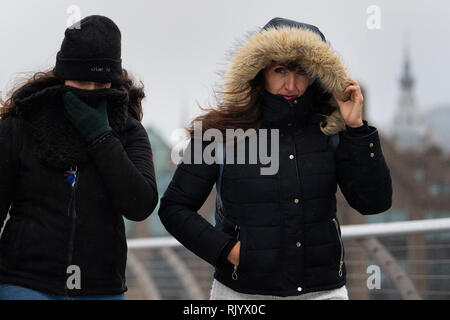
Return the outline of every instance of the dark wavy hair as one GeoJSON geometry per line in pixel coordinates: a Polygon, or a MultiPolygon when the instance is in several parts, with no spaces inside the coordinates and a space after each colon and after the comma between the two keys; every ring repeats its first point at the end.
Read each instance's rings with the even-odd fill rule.
{"type": "MultiPolygon", "coordinates": [[[[64,80],[59,79],[54,76],[53,71],[45,71],[43,72],[38,72],[18,84],[9,92],[5,101],[0,100],[1,107],[0,110],[0,119],[4,119],[12,115],[16,115],[16,106],[13,100],[14,95],[23,89],[35,85],[39,85],[44,88],[59,84],[64,84],[64,80]]],[[[131,115],[139,121],[141,122],[143,118],[142,100],[146,97],[144,90],[144,85],[140,80],[138,84],[136,82],[126,69],[122,69],[122,77],[120,83],[112,83],[112,88],[121,89],[127,91],[129,96],[128,110],[131,115]]]]}

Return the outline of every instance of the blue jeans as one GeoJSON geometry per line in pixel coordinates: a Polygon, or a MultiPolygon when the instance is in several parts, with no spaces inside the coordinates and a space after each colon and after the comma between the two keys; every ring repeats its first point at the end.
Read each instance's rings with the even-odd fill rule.
{"type": "Polygon", "coordinates": [[[125,294],[111,295],[102,295],[84,296],[76,297],[60,296],[46,293],[30,289],[20,286],[9,284],[0,284],[0,300],[125,300],[125,294]]]}

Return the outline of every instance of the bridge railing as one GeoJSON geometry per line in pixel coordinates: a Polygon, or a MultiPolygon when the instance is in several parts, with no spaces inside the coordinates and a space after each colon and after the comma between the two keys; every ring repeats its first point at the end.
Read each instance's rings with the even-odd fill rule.
{"type": "MultiPolygon", "coordinates": [[[[347,287],[350,299],[450,299],[450,218],[341,226],[345,250],[345,261],[347,268],[347,287]]],[[[129,289],[127,299],[208,299],[212,280],[213,268],[208,264],[190,252],[172,237],[151,237],[128,240],[129,255],[127,269],[127,281],[129,289]]]]}

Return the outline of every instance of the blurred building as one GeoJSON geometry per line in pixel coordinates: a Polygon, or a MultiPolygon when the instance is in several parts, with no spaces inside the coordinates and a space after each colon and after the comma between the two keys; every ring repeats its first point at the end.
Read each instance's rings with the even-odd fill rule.
{"type": "MultiPolygon", "coordinates": [[[[448,135],[450,131],[449,126],[432,127],[433,121],[427,121],[419,113],[417,102],[413,89],[415,80],[412,75],[409,55],[407,54],[403,66],[400,81],[400,97],[390,133],[379,132],[384,155],[389,166],[393,183],[393,204],[391,209],[382,214],[364,217],[348,206],[340,191],[338,198],[338,212],[342,219],[343,224],[356,224],[442,218],[450,217],[450,156],[433,136],[433,131],[448,135]]],[[[450,232],[430,235],[417,235],[390,237],[375,240],[391,254],[395,261],[404,271],[411,281],[418,296],[423,299],[450,299],[450,232]]],[[[367,275],[366,271],[367,265],[378,264],[367,250],[362,249],[361,242],[352,241],[346,245],[349,249],[345,260],[349,262],[349,291],[351,299],[401,299],[395,280],[388,276],[386,270],[382,270],[382,290],[368,290],[366,284],[367,275]]],[[[450,110],[441,110],[441,114],[450,114],[450,110]]],[[[367,113],[367,105],[363,108],[367,113]]]]}
{"type": "MultiPolygon", "coordinates": [[[[129,250],[127,270],[127,282],[129,289],[127,293],[127,299],[183,299],[208,298],[212,277],[212,268],[203,261],[184,248],[164,248],[158,249],[129,250]]],[[[159,197],[162,197],[173,176],[176,166],[171,159],[172,148],[153,128],[147,128],[147,130],[152,147],[159,197]]],[[[126,220],[127,238],[157,237],[170,236],[162,224],[157,213],[160,203],[147,220],[137,223],[126,220]]],[[[213,213],[215,206],[215,191],[213,191],[199,212],[202,215],[213,223],[213,213]]]]}
{"type": "Polygon", "coordinates": [[[414,89],[415,80],[412,74],[410,57],[407,49],[406,48],[402,74],[400,80],[400,95],[393,121],[391,127],[390,140],[395,144],[397,149],[414,149],[414,150],[426,148],[430,141],[430,129],[426,122],[421,119],[419,113],[419,107],[416,95],[414,89]]]}
{"type": "Polygon", "coordinates": [[[440,104],[425,112],[422,112],[420,116],[428,125],[430,130],[431,140],[432,142],[441,148],[443,152],[450,153],[450,132],[449,128],[450,120],[450,102],[440,104]]]}

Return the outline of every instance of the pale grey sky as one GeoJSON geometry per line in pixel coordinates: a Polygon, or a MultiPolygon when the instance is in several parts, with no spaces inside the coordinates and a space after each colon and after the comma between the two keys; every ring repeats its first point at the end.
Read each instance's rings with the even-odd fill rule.
{"type": "Polygon", "coordinates": [[[227,52],[246,32],[264,24],[273,17],[279,16],[317,25],[344,61],[350,75],[366,87],[370,122],[381,130],[387,126],[392,119],[399,95],[399,80],[404,53],[405,35],[408,34],[413,75],[416,79],[416,93],[421,111],[443,104],[450,105],[448,78],[450,71],[450,3],[446,0],[401,0],[389,1],[343,0],[339,1],[323,0],[307,1],[297,0],[259,1],[229,0],[225,1],[207,0],[177,0],[155,1],[133,0],[124,1],[48,0],[1,0],[0,39],[2,43],[0,53],[0,91],[7,89],[20,72],[38,71],[52,67],[64,34],[68,17],[67,8],[71,5],[80,6],[82,17],[93,14],[101,14],[112,18],[122,31],[122,50],[123,66],[145,83],[148,97],[145,101],[144,124],[152,124],[167,140],[172,132],[200,113],[196,101],[203,105],[213,101],[211,93],[220,79],[216,72],[223,70],[227,52]],[[372,4],[381,8],[381,30],[369,30],[366,25],[368,17],[366,10],[372,4]]]}

